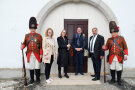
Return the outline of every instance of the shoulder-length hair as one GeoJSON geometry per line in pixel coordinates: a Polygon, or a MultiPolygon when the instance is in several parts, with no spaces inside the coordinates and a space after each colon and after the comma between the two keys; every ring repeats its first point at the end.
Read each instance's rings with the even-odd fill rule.
{"type": "Polygon", "coordinates": [[[45,33],[45,37],[49,36],[48,35],[48,31],[51,30],[52,32],[51,38],[52,36],[53,38],[54,32],[52,28],[48,28],[45,33]]]}
{"type": "Polygon", "coordinates": [[[60,36],[62,36],[62,32],[65,31],[66,33],[65,37],[66,36],[67,38],[67,32],[64,28],[61,32],[60,36]]]}

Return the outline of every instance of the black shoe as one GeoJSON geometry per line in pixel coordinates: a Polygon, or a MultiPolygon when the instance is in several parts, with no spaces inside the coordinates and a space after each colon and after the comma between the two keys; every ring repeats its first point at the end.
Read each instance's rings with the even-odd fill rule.
{"type": "Polygon", "coordinates": [[[95,81],[100,80],[100,79],[96,77],[91,80],[95,81]]]}
{"type": "Polygon", "coordinates": [[[84,75],[84,73],[79,73],[82,75],[84,75]]]}
{"type": "Polygon", "coordinates": [[[97,75],[91,75],[91,77],[95,77],[97,75]]]}
{"type": "Polygon", "coordinates": [[[122,86],[122,83],[120,79],[119,81],[117,81],[119,86],[122,86]]]}
{"type": "Polygon", "coordinates": [[[75,73],[75,75],[78,75],[78,73],[75,73]]]}
{"type": "Polygon", "coordinates": [[[35,81],[36,84],[40,84],[40,79],[36,79],[36,83],[35,81]]]}
{"type": "Polygon", "coordinates": [[[36,80],[35,84],[41,84],[39,83],[41,82],[36,80]]]}
{"type": "Polygon", "coordinates": [[[30,80],[28,84],[33,84],[34,82],[34,80],[30,80]]]}
{"type": "Polygon", "coordinates": [[[69,78],[68,74],[63,75],[67,78],[69,78]]]}
{"type": "Polygon", "coordinates": [[[115,82],[114,78],[113,80],[112,78],[109,83],[112,84],[116,83],[115,82]]]}
{"type": "Polygon", "coordinates": [[[62,78],[62,75],[60,74],[57,75],[59,76],[57,77],[62,78]]]}

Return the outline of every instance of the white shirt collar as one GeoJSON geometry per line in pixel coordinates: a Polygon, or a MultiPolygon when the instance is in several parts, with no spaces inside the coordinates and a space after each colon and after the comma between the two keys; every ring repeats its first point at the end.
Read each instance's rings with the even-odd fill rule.
{"type": "Polygon", "coordinates": [[[97,34],[92,36],[95,37],[93,36],[97,37],[99,35],[97,34]]]}

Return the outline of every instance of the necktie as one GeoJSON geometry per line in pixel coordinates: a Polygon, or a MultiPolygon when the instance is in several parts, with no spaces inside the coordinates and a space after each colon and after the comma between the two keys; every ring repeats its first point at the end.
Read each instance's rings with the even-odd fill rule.
{"type": "Polygon", "coordinates": [[[91,46],[90,51],[94,50],[93,49],[93,41],[95,36],[94,35],[91,42],[91,46]]]}
{"type": "Polygon", "coordinates": [[[80,39],[79,41],[80,35],[78,33],[77,38],[77,45],[80,46],[80,39]]]}

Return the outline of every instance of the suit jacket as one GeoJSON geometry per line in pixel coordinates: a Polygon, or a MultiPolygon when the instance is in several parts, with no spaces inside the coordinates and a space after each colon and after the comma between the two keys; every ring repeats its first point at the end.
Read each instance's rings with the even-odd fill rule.
{"type": "MultiPolygon", "coordinates": [[[[104,37],[98,34],[94,45],[94,53],[93,53],[95,57],[99,58],[100,56],[104,56],[104,50],[103,52],[102,47],[104,44],[104,37]]],[[[89,50],[88,48],[89,53],[89,57],[91,57],[90,46],[91,42],[90,44],[90,40],[91,40],[93,36],[91,36],[89,40],[89,50]]]]}
{"type": "Polygon", "coordinates": [[[122,51],[123,50],[125,53],[125,55],[128,55],[128,48],[125,40],[124,37],[121,36],[116,42],[120,45],[120,46],[119,48],[119,46],[116,45],[116,44],[111,47],[111,46],[113,42],[111,39],[112,38],[114,40],[119,37],[117,35],[114,39],[114,37],[108,38],[105,49],[108,50],[109,48],[109,63],[111,64],[115,55],[117,56],[119,63],[123,63],[123,55],[122,51]],[[120,47],[123,48],[122,49],[121,51],[120,48],[120,47]]]}
{"type": "Polygon", "coordinates": [[[42,36],[39,34],[38,33],[30,33],[31,36],[35,36],[37,34],[37,36],[34,38],[34,41],[32,41],[29,43],[30,40],[30,37],[29,34],[27,34],[25,35],[25,38],[23,43],[23,48],[25,48],[27,46],[27,52],[26,52],[26,55],[27,55],[27,62],[29,62],[29,58],[30,58],[31,53],[33,52],[38,61],[40,62],[40,55],[42,55],[43,54],[43,51],[42,51],[42,36]],[[34,41],[36,41],[34,42],[34,41]],[[36,42],[36,43],[35,43],[36,42]]]}
{"type": "Polygon", "coordinates": [[[80,43],[80,46],[78,46],[77,41],[77,36],[75,35],[77,35],[76,33],[73,37],[71,44],[71,45],[75,52],[76,52],[75,48],[82,48],[83,50],[81,51],[84,51],[84,49],[87,49],[87,38],[85,34],[81,34],[79,39],[80,43]]]}

